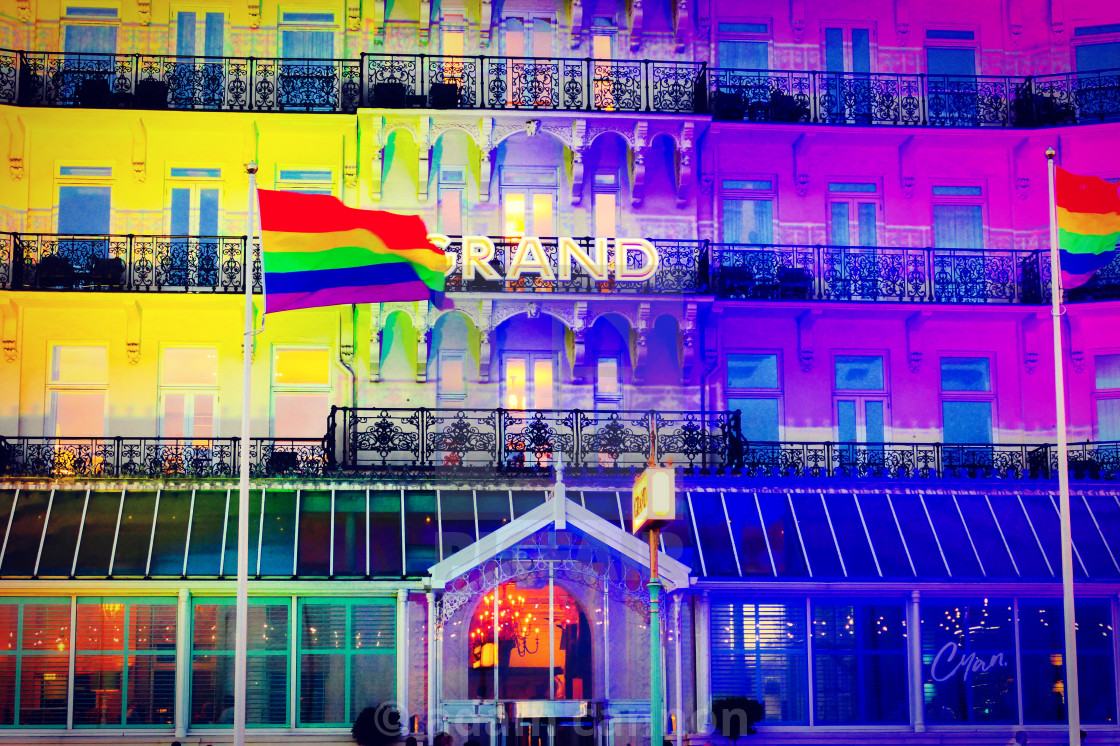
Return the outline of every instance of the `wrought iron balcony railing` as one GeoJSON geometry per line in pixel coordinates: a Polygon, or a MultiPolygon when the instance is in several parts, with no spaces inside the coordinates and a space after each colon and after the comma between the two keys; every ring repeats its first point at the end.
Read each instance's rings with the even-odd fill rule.
{"type": "MultiPolygon", "coordinates": [[[[237,477],[240,469],[240,438],[185,439],[181,438],[141,437],[72,438],[22,437],[6,438],[0,435],[0,477],[51,478],[219,479],[237,477]]],[[[250,450],[251,469],[254,476],[310,477],[324,475],[326,452],[322,438],[301,439],[253,438],[250,450]]]]}
{"type": "MultiPolygon", "coordinates": [[[[1049,302],[1050,270],[1048,253],[1040,251],[710,243],[703,241],[651,239],[659,254],[659,268],[649,281],[615,281],[612,264],[607,281],[593,279],[582,266],[574,265],[570,279],[543,279],[534,274],[506,280],[516,241],[498,239],[491,267],[501,279],[464,279],[458,270],[447,279],[447,292],[498,292],[639,294],[656,293],[708,294],[731,299],[938,303],[998,303],[1039,304],[1049,302]]],[[[242,293],[246,239],[238,236],[191,236],[0,234],[0,289],[109,291],[242,293]]],[[[1089,283],[1066,293],[1070,302],[1120,299],[1120,258],[1098,271],[1089,283]]],[[[543,238],[541,247],[557,278],[559,253],[556,238],[543,238]]],[[[254,292],[260,292],[259,250],[255,249],[253,266],[254,292]]],[[[592,239],[582,238],[576,241],[586,253],[592,253],[592,239]]],[[[462,243],[454,237],[447,250],[459,256],[462,243]]]]}
{"type": "MultiPolygon", "coordinates": [[[[257,478],[463,478],[547,478],[559,462],[571,476],[621,476],[639,472],[649,460],[652,443],[662,464],[671,459],[686,475],[768,479],[963,480],[1048,480],[1056,477],[1057,451],[1053,444],[1006,444],[751,442],[741,438],[735,413],[551,410],[334,408],[325,438],[253,438],[250,453],[252,474],[257,478]]],[[[99,479],[234,479],[239,473],[239,438],[192,439],[148,437],[70,438],[0,436],[0,478],[99,479]]],[[[1070,477],[1082,481],[1104,482],[1120,480],[1120,442],[1072,444],[1069,449],[1070,477]]]]}
{"type": "Polygon", "coordinates": [[[964,127],[1035,127],[1099,122],[1120,119],[1120,69],[1035,76],[941,76],[924,74],[712,69],[699,62],[390,54],[363,54],[357,59],[307,59],[88,54],[0,50],[0,102],[25,106],[250,111],[355,112],[359,107],[621,112],[712,113],[717,119],[835,124],[964,127]]]}
{"type": "Polygon", "coordinates": [[[942,76],[921,74],[712,69],[708,71],[711,112],[716,119],[737,121],[808,122],[827,124],[959,127],[1036,127],[1093,123],[1120,119],[1120,69],[1026,77],[1000,76],[942,76]]]}
{"type": "Polygon", "coordinates": [[[570,111],[690,113],[704,110],[705,87],[702,63],[657,61],[365,54],[358,59],[317,59],[86,54],[0,50],[0,102],[28,106],[249,111],[354,112],[360,107],[397,108],[558,110],[570,111]]]}

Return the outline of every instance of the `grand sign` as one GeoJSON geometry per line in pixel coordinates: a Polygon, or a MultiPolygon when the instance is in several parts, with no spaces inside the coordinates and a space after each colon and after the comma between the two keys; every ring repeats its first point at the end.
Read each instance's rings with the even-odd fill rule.
{"type": "MultiPolygon", "coordinates": [[[[608,281],[612,272],[616,281],[647,281],[653,278],[659,268],[659,257],[656,249],[649,240],[634,238],[594,238],[589,248],[581,245],[573,237],[560,237],[556,239],[556,265],[551,264],[541,237],[526,237],[519,238],[516,248],[506,264],[504,278],[492,264],[498,252],[494,239],[484,236],[464,236],[461,241],[461,252],[446,272],[447,277],[459,271],[463,280],[481,279],[514,281],[524,275],[536,275],[545,280],[572,280],[573,268],[597,281],[608,281]]],[[[449,236],[434,233],[428,237],[438,247],[445,250],[454,242],[449,236]]]]}

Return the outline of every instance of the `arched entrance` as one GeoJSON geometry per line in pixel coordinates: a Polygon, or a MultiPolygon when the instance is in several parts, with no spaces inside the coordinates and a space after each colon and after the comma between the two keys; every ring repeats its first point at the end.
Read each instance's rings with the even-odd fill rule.
{"type": "Polygon", "coordinates": [[[484,596],[476,608],[470,624],[468,653],[470,670],[468,688],[473,699],[491,699],[496,688],[499,699],[512,700],[584,699],[590,697],[592,690],[592,652],[591,625],[577,598],[551,577],[529,578],[505,583],[484,596]]]}

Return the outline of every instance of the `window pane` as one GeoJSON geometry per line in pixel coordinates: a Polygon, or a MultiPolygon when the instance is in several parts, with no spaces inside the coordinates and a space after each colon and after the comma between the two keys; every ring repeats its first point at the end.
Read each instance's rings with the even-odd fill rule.
{"type": "Polygon", "coordinates": [[[733,398],[728,400],[728,407],[729,411],[741,410],[741,426],[743,437],[748,441],[780,441],[780,423],[778,402],[777,398],[733,398]]]}
{"type": "Polygon", "coordinates": [[[440,193],[440,221],[441,231],[447,235],[454,236],[462,234],[462,191],[455,189],[442,189],[440,193]]]}
{"type": "Polygon", "coordinates": [[[526,207],[524,194],[506,193],[504,202],[505,222],[504,236],[514,238],[523,236],[525,232],[525,221],[526,207]]]}
{"type": "Polygon", "coordinates": [[[957,76],[975,76],[975,50],[958,48],[943,48],[929,47],[927,51],[928,74],[932,76],[944,75],[957,76]]]}
{"type": "MultiPolygon", "coordinates": [[[[104,391],[51,391],[50,435],[56,437],[99,438],[104,436],[105,396],[104,391]]],[[[98,463],[86,463],[76,463],[72,466],[78,470],[86,470],[96,467],[98,463]]],[[[74,460],[87,458],[84,451],[79,451],[74,460]]],[[[64,466],[68,463],[64,460],[55,464],[64,466]]],[[[101,456],[91,456],[99,460],[101,456]]]]}
{"type": "Polygon", "coordinates": [[[826,71],[831,72],[844,72],[844,48],[843,29],[839,28],[825,28],[825,55],[826,71]]]}
{"type": "Polygon", "coordinates": [[[858,73],[870,73],[870,35],[868,29],[855,28],[851,30],[852,44],[853,72],[858,73]]]}
{"type": "Polygon", "coordinates": [[[727,359],[727,365],[728,387],[732,389],[742,388],[778,389],[778,375],[777,354],[728,354],[727,359]]]}
{"type": "Polygon", "coordinates": [[[1096,425],[1096,441],[1120,441],[1120,398],[1116,399],[1098,399],[1096,403],[1097,420],[1096,425]]]}
{"type": "Polygon", "coordinates": [[[621,393],[619,363],[617,358],[599,358],[597,362],[596,385],[596,393],[600,396],[616,396],[621,393]]]}
{"type": "Polygon", "coordinates": [[[975,578],[983,575],[969,536],[965,531],[963,524],[951,497],[938,494],[927,494],[925,498],[925,503],[950,570],[954,578],[968,577],[975,578]]]}
{"type": "MultiPolygon", "coordinates": [[[[708,576],[738,576],[738,570],[731,544],[731,539],[725,517],[720,493],[712,492],[693,492],[690,494],[708,576]]],[[[758,531],[757,515],[754,520],[754,536],[761,541],[761,536],[758,531]]]]}
{"type": "Polygon", "coordinates": [[[942,405],[943,425],[943,442],[949,444],[990,444],[992,440],[992,403],[988,401],[943,401],[942,405]]]}
{"type": "MultiPolygon", "coordinates": [[[[224,547],[223,574],[227,577],[237,577],[239,496],[237,490],[231,490],[230,495],[224,547]]],[[[257,558],[261,503],[263,491],[252,490],[249,495],[249,537],[248,572],[250,576],[258,574],[257,558]]]]}
{"type": "Polygon", "coordinates": [[[1083,44],[1075,46],[1076,63],[1078,72],[1082,72],[1098,70],[1114,70],[1120,67],[1120,42],[1107,42],[1094,44],[1083,44]]]}
{"type": "Polygon", "coordinates": [[[768,68],[768,44],[764,41],[736,41],[720,40],[717,45],[719,66],[723,68],[757,70],[764,70],[768,68]]]}
{"type": "Polygon", "coordinates": [[[813,577],[839,578],[845,576],[840,563],[837,547],[824,508],[821,493],[794,494],[790,493],[801,535],[808,554],[808,563],[813,577]]]}
{"type": "Polygon", "coordinates": [[[216,57],[224,55],[224,13],[209,12],[205,14],[205,36],[203,53],[207,56],[216,57]]]}
{"type": "Polygon", "coordinates": [[[331,549],[330,536],[331,510],[331,492],[323,490],[303,490],[300,494],[299,534],[297,574],[301,576],[325,576],[329,575],[331,549]]]}
{"type": "Polygon", "coordinates": [[[889,497],[911,559],[919,577],[933,577],[942,578],[946,576],[946,567],[936,541],[928,518],[918,495],[893,493],[889,497]]]}
{"type": "Polygon", "coordinates": [[[104,235],[110,232],[110,187],[76,186],[62,186],[59,190],[58,217],[58,232],[62,234],[91,234],[104,235]]]}
{"type": "Polygon", "coordinates": [[[997,526],[984,496],[964,493],[958,493],[955,498],[970,532],[988,578],[1016,578],[1016,573],[1001,535],[1000,527],[997,526]]]}
{"type": "Polygon", "coordinates": [[[840,390],[883,390],[885,386],[883,358],[879,356],[850,356],[838,355],[835,359],[835,387],[840,390]]]}
{"type": "Polygon", "coordinates": [[[791,514],[788,500],[785,494],[759,493],[757,496],[767,537],[772,554],[776,571],[779,576],[789,576],[801,577],[809,575],[798,533],[791,514]]]}
{"type": "Polygon", "coordinates": [[[415,575],[424,573],[440,559],[437,548],[438,534],[435,494],[430,492],[406,492],[405,497],[405,537],[406,575],[415,575]]]}
{"type": "Polygon", "coordinates": [[[105,384],[108,380],[107,347],[101,346],[54,345],[52,349],[51,376],[50,383],[55,384],[105,384]]]}
{"type": "Polygon", "coordinates": [[[314,59],[327,60],[333,58],[333,32],[313,30],[290,30],[286,29],[281,31],[281,45],[282,57],[290,59],[314,59]]]}
{"type": "Polygon", "coordinates": [[[725,198],[722,203],[723,223],[722,241],[732,243],[768,244],[773,242],[772,209],[772,200],[746,200],[725,198]]]}
{"type": "Polygon", "coordinates": [[[127,491],[121,516],[116,552],[112,572],[114,576],[145,576],[156,500],[156,492],[127,491]]]}
{"type": "Polygon", "coordinates": [[[877,246],[876,213],[876,205],[873,203],[858,203],[858,215],[859,245],[867,247],[877,246]]]}
{"type": "Polygon", "coordinates": [[[934,226],[934,246],[938,248],[984,248],[983,237],[982,208],[978,205],[947,205],[939,204],[933,206],[934,226]]]}
{"type": "Polygon", "coordinates": [[[836,538],[847,575],[851,577],[878,577],[879,573],[868,542],[868,538],[856,506],[854,494],[837,493],[824,495],[829,516],[835,530],[836,538]]]}
{"type": "Polygon", "coordinates": [[[539,360],[534,360],[533,371],[534,378],[532,390],[533,400],[532,404],[535,409],[552,409],[554,405],[553,396],[554,385],[553,376],[554,367],[552,359],[539,360]]]}
{"type": "Polygon", "coordinates": [[[197,386],[218,386],[218,361],[216,348],[167,347],[163,349],[161,369],[161,383],[166,386],[190,385],[197,386]]]}
{"type": "Polygon", "coordinates": [[[901,603],[826,605],[813,605],[813,636],[816,720],[821,723],[906,723],[908,719],[905,611],[901,603]]]}
{"type": "Polygon", "coordinates": [[[990,371],[990,362],[988,358],[971,358],[947,357],[941,359],[941,386],[944,391],[991,391],[990,371]]]}
{"type": "Polygon", "coordinates": [[[846,246],[850,245],[849,215],[849,206],[847,202],[834,202],[830,204],[830,219],[829,223],[830,231],[830,244],[838,246],[846,246]]]}
{"type": "Polygon", "coordinates": [[[190,517],[191,490],[162,490],[160,496],[152,554],[150,574],[154,576],[180,576],[182,572],[188,522],[190,517]]]}
{"type": "MultiPolygon", "coordinates": [[[[265,517],[261,551],[260,574],[264,576],[290,576],[292,572],[296,538],[295,533],[296,489],[270,489],[265,491],[265,517]]],[[[236,499],[235,493],[231,496],[236,499]]]]}
{"type": "Polygon", "coordinates": [[[711,674],[713,699],[735,696],[751,697],[762,703],[765,711],[762,723],[807,723],[806,640],[805,603],[751,603],[714,595],[711,606],[711,674]]]}
{"type": "Polygon", "coordinates": [[[38,569],[38,574],[43,577],[58,576],[67,577],[71,573],[86,494],[86,490],[56,490],[54,496],[38,569]]]}
{"type": "Polygon", "coordinates": [[[370,498],[370,538],[369,542],[370,572],[373,577],[399,577],[402,573],[401,518],[400,491],[372,491],[370,498]]]}
{"type": "MultiPolygon", "coordinates": [[[[90,494],[89,504],[87,508],[75,572],[78,577],[105,577],[109,571],[110,557],[114,542],[122,494],[119,490],[102,492],[94,490],[90,494]]],[[[24,493],[20,494],[21,501],[24,493]]]]}
{"type": "Polygon", "coordinates": [[[555,232],[553,224],[553,195],[537,193],[533,195],[533,227],[534,235],[539,236],[552,236],[555,232]]]}
{"type": "Polygon", "coordinates": [[[226,491],[200,491],[195,494],[195,505],[191,528],[190,544],[187,565],[188,577],[207,576],[218,576],[225,534],[226,502],[230,494],[226,491]]]}
{"type": "Polygon", "coordinates": [[[595,192],[594,197],[594,236],[615,239],[617,227],[617,194],[612,192],[595,192]]]}
{"type": "Polygon", "coordinates": [[[366,532],[366,492],[362,490],[336,490],[335,495],[334,528],[334,576],[366,576],[366,554],[368,543],[366,532]]]}
{"type": "Polygon", "coordinates": [[[884,402],[877,400],[866,400],[864,403],[865,423],[865,441],[869,443],[882,443],[886,441],[885,432],[885,425],[884,402]]]}
{"type": "Polygon", "coordinates": [[[860,511],[867,526],[867,530],[883,577],[913,577],[913,575],[902,539],[885,495],[870,493],[854,493],[854,497],[858,500],[860,511]]]}
{"type": "Polygon", "coordinates": [[[856,402],[853,400],[841,400],[837,402],[837,433],[839,442],[844,443],[853,443],[858,441],[858,434],[856,418],[856,402]]]}
{"type": "Polygon", "coordinates": [[[464,358],[462,354],[440,354],[439,389],[441,396],[456,397],[464,397],[466,388],[464,358]]]}
{"type": "Polygon", "coordinates": [[[273,354],[273,385],[291,386],[300,385],[330,385],[330,363],[328,349],[276,349],[273,354]]]}
{"type": "Polygon", "coordinates": [[[1015,642],[1011,603],[995,599],[973,599],[956,603],[923,603],[921,610],[921,639],[926,721],[933,724],[949,722],[1015,722],[1018,714],[1014,658],[1015,642]],[[964,664],[963,659],[971,654],[981,666],[964,664]]]}
{"type": "Polygon", "coordinates": [[[772,576],[773,572],[766,541],[760,521],[757,504],[753,495],[743,493],[729,492],[723,495],[731,523],[731,530],[743,576],[759,575],[772,576]]]}
{"type": "Polygon", "coordinates": [[[51,494],[50,490],[22,490],[18,497],[0,572],[4,576],[29,576],[33,574],[42,538],[42,531],[51,494]]]}
{"type": "Polygon", "coordinates": [[[442,490],[439,495],[440,503],[441,531],[443,557],[445,558],[476,542],[474,500],[471,492],[464,490],[442,490]]]}

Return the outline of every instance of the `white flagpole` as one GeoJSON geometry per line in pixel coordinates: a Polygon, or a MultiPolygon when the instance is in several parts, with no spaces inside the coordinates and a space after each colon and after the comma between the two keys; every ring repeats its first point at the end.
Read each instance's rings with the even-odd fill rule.
{"type": "Polygon", "coordinates": [[[243,344],[243,397],[241,419],[239,490],[238,513],[235,668],[234,699],[234,746],[244,746],[246,729],[248,606],[249,502],[250,462],[251,370],[253,337],[252,274],[254,238],[255,234],[254,219],[256,200],[256,163],[251,161],[246,167],[249,178],[248,209],[248,230],[243,261],[244,269],[245,314],[243,344]]]}
{"type": "Polygon", "coordinates": [[[1068,713],[1069,743],[1073,746],[1080,745],[1080,723],[1074,601],[1073,573],[1065,400],[1064,369],[1061,330],[1061,284],[1056,207],[1054,148],[1046,150],[1048,166],[1048,196],[1049,200],[1051,285],[1054,354],[1054,367],[1059,491],[1064,633],[1064,655],[1065,673],[1064,690],[1068,713]]]}

